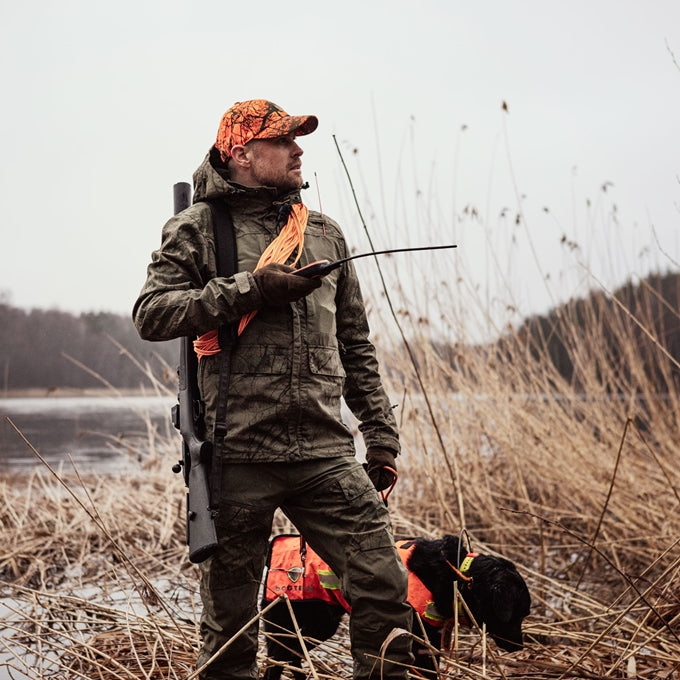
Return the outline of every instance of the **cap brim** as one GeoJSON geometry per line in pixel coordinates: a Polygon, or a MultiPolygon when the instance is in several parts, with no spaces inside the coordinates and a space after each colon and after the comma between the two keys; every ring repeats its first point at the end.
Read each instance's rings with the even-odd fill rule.
{"type": "Polygon", "coordinates": [[[254,139],[269,139],[286,135],[292,132],[297,136],[307,135],[315,131],[318,126],[318,118],[312,114],[305,116],[287,116],[278,120],[266,128],[254,137],[254,139]]]}
{"type": "Polygon", "coordinates": [[[300,120],[300,124],[291,131],[295,132],[296,136],[300,136],[309,134],[315,131],[318,126],[318,118],[313,115],[309,115],[305,116],[292,117],[300,120]]]}

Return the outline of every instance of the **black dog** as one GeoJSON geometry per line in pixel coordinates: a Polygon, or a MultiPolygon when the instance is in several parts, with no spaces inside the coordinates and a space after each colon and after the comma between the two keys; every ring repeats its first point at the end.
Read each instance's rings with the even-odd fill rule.
{"type": "MultiPolygon", "coordinates": [[[[530,608],[530,596],[526,585],[513,563],[503,558],[480,554],[466,554],[456,537],[448,535],[438,540],[418,538],[398,542],[397,546],[409,572],[409,602],[414,609],[413,633],[420,638],[424,628],[429,643],[438,650],[441,646],[443,626],[454,619],[454,582],[478,625],[486,624],[486,630],[498,646],[508,651],[515,651],[523,647],[521,625],[530,608]],[[423,604],[423,592],[428,596],[429,603],[423,604]],[[417,612],[423,628],[415,617],[417,612]]],[[[268,560],[267,580],[262,601],[263,608],[283,591],[287,593],[302,634],[319,642],[306,642],[308,650],[330,638],[335,632],[349,607],[338,590],[330,590],[332,583],[318,583],[324,579],[337,580],[332,572],[298,537],[280,536],[273,539],[268,560]],[[303,551],[305,573],[302,579],[301,547],[303,551]],[[280,553],[279,545],[286,554],[280,553]]],[[[280,601],[265,614],[264,628],[267,638],[267,653],[270,658],[301,668],[301,650],[297,638],[289,633],[294,630],[286,602],[280,601]]],[[[436,673],[437,662],[425,648],[414,641],[413,648],[417,667],[424,672],[436,673]]],[[[263,680],[279,680],[283,670],[279,665],[266,669],[263,680]]],[[[304,680],[305,674],[301,671],[294,671],[295,680],[304,680]]],[[[461,611],[459,621],[464,624],[466,617],[461,611]]]]}

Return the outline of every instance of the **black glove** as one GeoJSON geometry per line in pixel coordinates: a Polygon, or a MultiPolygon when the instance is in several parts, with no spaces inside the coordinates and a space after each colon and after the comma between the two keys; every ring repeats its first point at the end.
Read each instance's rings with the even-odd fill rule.
{"type": "Polygon", "coordinates": [[[322,285],[322,279],[312,279],[292,274],[293,268],[286,265],[275,263],[271,263],[258,270],[253,274],[258,287],[266,303],[273,306],[281,306],[299,299],[307,295],[322,285]]]}
{"type": "Polygon", "coordinates": [[[396,454],[391,450],[379,447],[372,446],[367,448],[366,455],[368,475],[376,490],[381,491],[390,487],[394,483],[396,478],[394,473],[385,467],[391,468],[396,472],[396,454]]]}

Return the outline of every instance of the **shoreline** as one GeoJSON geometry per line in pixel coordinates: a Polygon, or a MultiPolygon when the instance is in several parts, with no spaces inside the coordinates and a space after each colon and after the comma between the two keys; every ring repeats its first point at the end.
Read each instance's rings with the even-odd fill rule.
{"type": "Polygon", "coordinates": [[[44,387],[38,388],[7,389],[0,392],[0,399],[37,398],[52,398],[57,399],[61,398],[84,397],[98,398],[105,397],[125,397],[166,396],[151,387],[129,388],[116,388],[112,387],[90,388],[58,387],[44,387]]]}

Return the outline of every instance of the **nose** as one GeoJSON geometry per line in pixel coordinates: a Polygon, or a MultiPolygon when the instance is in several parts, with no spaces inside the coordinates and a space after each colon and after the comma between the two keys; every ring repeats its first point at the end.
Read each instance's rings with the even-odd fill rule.
{"type": "Polygon", "coordinates": [[[302,148],[300,147],[296,141],[293,141],[293,149],[292,154],[294,157],[298,157],[302,156],[304,152],[302,148]]]}

